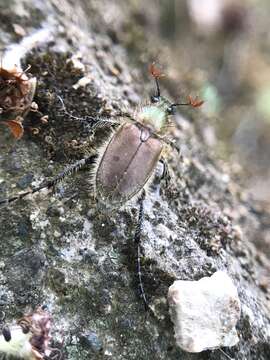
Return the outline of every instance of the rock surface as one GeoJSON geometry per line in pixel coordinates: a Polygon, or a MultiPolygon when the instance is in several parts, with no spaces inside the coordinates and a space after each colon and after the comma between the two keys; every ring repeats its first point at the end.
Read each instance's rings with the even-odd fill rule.
{"type": "Polygon", "coordinates": [[[239,340],[235,327],[240,317],[240,301],[238,297],[237,290],[227,273],[222,271],[217,271],[210,277],[204,277],[197,281],[187,281],[177,280],[170,287],[168,293],[168,300],[170,307],[171,318],[174,324],[176,343],[184,350],[190,352],[200,352],[204,350],[222,347],[231,347],[237,344],[239,340]]]}
{"type": "MultiPolygon", "coordinates": [[[[166,300],[168,288],[175,279],[196,280],[220,270],[226,270],[237,286],[242,306],[242,315],[237,327],[240,341],[235,347],[225,351],[239,360],[265,360],[270,358],[269,288],[264,279],[270,267],[269,261],[253,246],[253,240],[262,230],[261,218],[263,214],[248,201],[202,140],[202,136],[196,132],[195,119],[200,118],[200,111],[188,111],[175,117],[176,127],[172,133],[181,148],[181,159],[172,151],[167,158],[173,171],[172,187],[167,188],[156,179],[154,189],[145,201],[145,218],[142,245],[145,289],[151,305],[155,309],[157,319],[146,313],[138,296],[135,269],[133,238],[136,225],[137,203],[108,215],[99,213],[96,208],[89,185],[90,171],[84,170],[68,179],[49,195],[43,193],[0,210],[1,247],[0,252],[0,310],[5,313],[7,322],[25,312],[25,307],[46,304],[53,315],[53,345],[62,349],[65,359],[73,360],[104,359],[159,359],[174,360],[223,359],[224,355],[217,351],[207,351],[202,354],[189,354],[176,347],[166,300]]],[[[151,0],[144,15],[133,2],[119,1],[71,1],[1,1],[0,10],[1,17],[0,36],[2,47],[22,40],[9,24],[18,24],[24,29],[27,38],[42,28],[52,35],[23,56],[22,66],[31,65],[31,74],[39,79],[35,99],[43,115],[49,115],[48,123],[41,123],[36,113],[29,114],[25,122],[25,136],[17,143],[4,128],[0,128],[0,198],[22,191],[20,185],[28,179],[34,187],[99,146],[106,136],[106,129],[101,129],[94,139],[88,140],[92,125],[98,117],[113,117],[119,109],[132,109],[147,96],[153,84],[145,75],[147,65],[153,53],[166,51],[166,46],[147,32],[148,19],[158,22],[156,2],[151,0]]],[[[175,98],[175,85],[179,79],[162,82],[162,92],[168,95],[167,85],[175,98]]]]}

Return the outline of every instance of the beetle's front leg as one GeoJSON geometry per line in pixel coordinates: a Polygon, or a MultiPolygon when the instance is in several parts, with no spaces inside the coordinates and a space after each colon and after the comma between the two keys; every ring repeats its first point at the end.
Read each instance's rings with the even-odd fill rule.
{"type": "Polygon", "coordinates": [[[174,173],[172,169],[168,163],[163,159],[165,158],[161,158],[160,161],[163,167],[163,170],[160,179],[161,182],[164,182],[165,186],[165,189],[166,195],[167,193],[170,198],[174,198],[176,196],[175,191],[176,193],[175,188],[176,178],[174,173]]]}
{"type": "Polygon", "coordinates": [[[163,136],[160,135],[154,132],[153,134],[152,132],[152,136],[158,139],[168,145],[172,148],[177,152],[180,157],[181,154],[181,150],[179,146],[177,145],[175,141],[170,139],[170,138],[163,136]]]}
{"type": "Polygon", "coordinates": [[[170,139],[170,138],[163,137],[162,140],[164,142],[168,145],[174,150],[175,150],[180,157],[181,154],[181,148],[177,145],[175,141],[170,139]]]}

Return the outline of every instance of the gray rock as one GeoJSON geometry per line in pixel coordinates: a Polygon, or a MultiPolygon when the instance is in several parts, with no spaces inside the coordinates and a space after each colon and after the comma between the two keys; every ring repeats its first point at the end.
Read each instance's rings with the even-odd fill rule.
{"type": "Polygon", "coordinates": [[[90,332],[86,334],[85,334],[80,337],[80,341],[82,345],[89,348],[94,352],[100,352],[102,349],[102,343],[98,336],[95,332],[90,332]]]}
{"type": "Polygon", "coordinates": [[[224,271],[217,271],[210,277],[204,277],[197,281],[191,281],[177,280],[170,287],[168,293],[168,300],[170,307],[171,318],[174,324],[176,343],[184,350],[190,352],[200,352],[204,350],[222,347],[230,347],[236,345],[239,340],[235,326],[240,317],[240,301],[238,297],[237,290],[229,276],[224,271]]]}
{"type": "MultiPolygon", "coordinates": [[[[173,150],[167,155],[173,176],[171,187],[165,187],[157,178],[155,191],[150,192],[145,202],[145,216],[142,241],[142,271],[147,296],[159,319],[146,314],[138,293],[135,269],[135,252],[133,240],[137,216],[137,203],[109,214],[102,214],[96,208],[90,183],[92,166],[75,174],[48,193],[43,192],[17,203],[0,209],[0,261],[7,266],[0,269],[1,310],[5,312],[7,321],[21,316],[26,307],[46,303],[53,317],[53,339],[55,344],[61,344],[67,360],[111,359],[118,360],[146,359],[169,360],[199,360],[203,355],[186,353],[175,346],[173,327],[166,304],[168,288],[175,279],[194,280],[213,274],[218,268],[226,270],[237,286],[244,311],[238,324],[239,344],[230,350],[230,355],[238,360],[268,360],[270,351],[269,292],[260,287],[261,276],[269,267],[269,261],[254,247],[253,242],[262,229],[261,215],[248,200],[239,200],[242,191],[228,176],[197,134],[194,126],[201,113],[195,109],[186,111],[186,119],[179,115],[175,116],[174,138],[181,148],[181,158],[173,150]],[[93,328],[101,341],[105,351],[97,354],[76,340],[93,328]],[[130,324],[123,325],[123,319],[132,319],[130,324]]],[[[25,121],[25,136],[16,144],[4,127],[0,127],[0,181],[4,192],[0,197],[12,196],[20,190],[16,184],[26,173],[35,175],[30,186],[37,186],[63,170],[65,166],[76,161],[101,145],[108,135],[106,128],[101,128],[93,139],[89,139],[90,128],[98,118],[105,116],[115,119],[115,113],[120,109],[132,111],[135,98],[127,100],[129,94],[140,94],[140,100],[144,102],[153,86],[153,79],[147,78],[141,62],[152,58],[163,45],[159,38],[149,43],[149,31],[142,29],[134,16],[140,10],[133,1],[90,1],[78,0],[74,11],[75,1],[5,0],[0,3],[0,11],[5,21],[0,24],[0,44],[2,48],[12,43],[19,44],[9,24],[19,24],[25,28],[27,36],[36,41],[35,30],[45,28],[54,38],[28,51],[21,60],[24,69],[30,64],[30,73],[39,80],[34,100],[43,114],[49,116],[47,124],[40,123],[36,113],[29,113],[25,121]],[[79,53],[84,66],[73,68],[70,58],[79,53]],[[91,84],[74,89],[80,78],[91,76],[91,84]],[[30,132],[32,127],[40,129],[36,136],[30,132]],[[66,106],[65,111],[57,95],[61,96],[66,106]]],[[[183,81],[177,76],[167,81],[162,79],[162,93],[166,94],[166,86],[174,83],[177,88],[183,81]]],[[[202,358],[219,360],[225,357],[218,352],[206,352],[202,358]]],[[[157,1],[150,0],[143,9],[158,12],[157,1]]],[[[171,59],[170,53],[165,53],[165,59],[171,59]]],[[[154,18],[146,14],[146,20],[154,18]]]]}

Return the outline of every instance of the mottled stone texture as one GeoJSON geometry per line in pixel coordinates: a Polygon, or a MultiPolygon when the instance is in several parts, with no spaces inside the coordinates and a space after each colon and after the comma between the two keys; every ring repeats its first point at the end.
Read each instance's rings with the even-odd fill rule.
{"type": "MultiPolygon", "coordinates": [[[[53,329],[54,345],[62,348],[66,359],[74,360],[99,359],[159,359],[174,360],[223,359],[224,355],[219,350],[190,355],[176,347],[166,299],[168,288],[175,279],[194,280],[213,274],[216,270],[226,270],[238,288],[243,311],[237,327],[240,340],[236,346],[226,351],[230,356],[239,360],[265,360],[270,358],[269,288],[263,279],[270,263],[252,244],[253,238],[260,233],[262,211],[254,208],[242,194],[241,190],[223,170],[196,132],[190,117],[200,118],[199,109],[186,112],[186,118],[175,115],[176,127],[173,133],[182,151],[181,156],[171,151],[168,157],[174,177],[169,188],[157,182],[145,202],[145,219],[142,243],[145,290],[157,317],[146,314],[137,293],[132,238],[134,234],[137,209],[136,203],[108,215],[100,214],[95,207],[90,185],[90,168],[80,172],[58,186],[55,192],[47,197],[46,192],[22,201],[0,211],[1,244],[0,253],[0,310],[5,312],[7,322],[25,312],[26,307],[46,302],[54,318],[53,329]]],[[[134,14],[132,1],[74,1],[76,12],[71,1],[1,1],[0,41],[2,46],[21,40],[11,24],[21,24],[28,36],[41,27],[51,31],[52,36],[22,58],[23,66],[31,65],[31,73],[39,79],[35,99],[43,115],[49,115],[48,124],[40,122],[38,114],[29,114],[25,123],[25,136],[16,143],[5,128],[0,127],[0,198],[34,185],[62,170],[64,166],[88,154],[103,141],[107,134],[107,128],[100,128],[93,140],[88,140],[91,127],[98,117],[113,116],[120,109],[132,109],[151,88],[149,79],[143,77],[146,72],[140,62],[148,56],[146,47],[139,49],[138,42],[148,37],[136,25],[144,23],[134,14]],[[65,111],[58,96],[62,98],[66,106],[65,111]]],[[[154,17],[157,2],[151,0],[152,8],[154,17]]]]}

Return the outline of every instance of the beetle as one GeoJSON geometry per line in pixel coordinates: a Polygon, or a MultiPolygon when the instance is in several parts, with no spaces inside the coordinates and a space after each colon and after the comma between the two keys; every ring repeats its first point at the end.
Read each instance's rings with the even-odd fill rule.
{"type": "Polygon", "coordinates": [[[126,203],[130,200],[138,197],[151,181],[157,164],[161,158],[165,143],[175,147],[173,142],[166,137],[170,123],[170,115],[174,115],[176,106],[190,106],[197,107],[202,105],[203,101],[198,101],[189,97],[187,103],[172,103],[161,95],[158,79],[162,76],[159,70],[152,64],[150,67],[150,71],[156,82],[156,94],[151,97],[151,102],[137,110],[132,117],[130,114],[123,114],[123,122],[111,136],[104,146],[100,149],[94,172],[94,192],[98,201],[108,206],[118,208],[126,203]]]}
{"type": "MultiPolygon", "coordinates": [[[[160,94],[159,79],[162,75],[158,69],[152,64],[149,69],[155,81],[156,92],[151,98],[149,103],[141,107],[132,115],[128,113],[119,113],[117,120],[102,120],[96,123],[96,127],[107,125],[117,127],[105,142],[98,150],[92,172],[92,182],[94,190],[94,194],[98,207],[104,209],[116,209],[126,204],[131,200],[137,200],[139,204],[138,220],[134,240],[137,247],[137,271],[140,293],[146,308],[149,308],[142,282],[140,258],[141,257],[140,242],[144,211],[143,204],[147,188],[153,179],[158,162],[161,158],[166,144],[171,145],[178,150],[174,143],[167,136],[170,123],[170,116],[175,113],[175,108],[179,106],[191,106],[195,108],[201,106],[203,102],[189,97],[186,103],[172,103],[160,94]]],[[[78,161],[67,168],[53,179],[35,188],[5,200],[0,201],[0,204],[9,204],[26,196],[38,192],[43,189],[50,189],[65,178],[93,161],[94,156],[92,155],[78,161]]]]}

